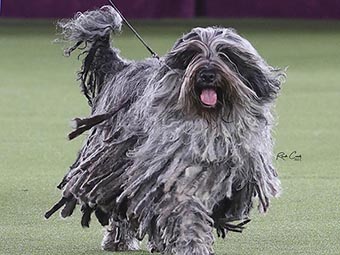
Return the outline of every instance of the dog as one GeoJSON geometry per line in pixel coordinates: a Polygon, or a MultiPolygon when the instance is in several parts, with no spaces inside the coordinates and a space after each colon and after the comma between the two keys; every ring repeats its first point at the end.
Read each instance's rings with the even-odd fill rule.
{"type": "Polygon", "coordinates": [[[271,130],[275,122],[271,112],[285,75],[283,70],[269,66],[249,42],[232,29],[219,27],[195,28],[178,40],[167,54],[160,58],[150,58],[140,61],[132,61],[121,58],[118,50],[110,45],[110,35],[121,30],[122,18],[111,6],[105,6],[97,10],[77,14],[73,19],[59,23],[64,40],[76,43],[64,53],[69,54],[82,45],[83,64],[79,74],[82,90],[91,107],[91,116],[87,118],[77,118],[73,120],[73,129],[68,138],[73,139],[88,130],[88,135],[78,157],[58,186],[62,191],[62,199],[45,215],[46,219],[62,207],[61,216],[66,217],[71,215],[78,203],[81,207],[82,215],[81,223],[83,227],[88,227],[93,212],[105,228],[102,249],[113,251],[138,250],[138,241],[148,235],[149,240],[148,247],[151,252],[182,255],[213,255],[214,228],[219,236],[224,238],[228,231],[241,232],[249,220],[249,215],[256,199],[260,212],[266,212],[271,198],[279,195],[281,188],[277,173],[273,166],[273,142],[271,130]]]}

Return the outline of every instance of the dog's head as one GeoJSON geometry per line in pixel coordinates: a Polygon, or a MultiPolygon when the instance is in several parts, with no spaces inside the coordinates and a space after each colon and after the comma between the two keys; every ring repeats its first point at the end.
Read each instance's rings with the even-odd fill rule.
{"type": "Polygon", "coordinates": [[[279,90],[283,74],[280,70],[268,66],[251,44],[231,29],[208,27],[210,28],[195,28],[176,42],[173,48],[165,58],[166,63],[171,69],[176,70],[178,74],[183,75],[182,80],[179,97],[179,103],[188,111],[195,111],[199,113],[226,111],[230,111],[236,104],[240,105],[244,105],[248,102],[252,102],[263,103],[272,101],[276,96],[279,90]]]}

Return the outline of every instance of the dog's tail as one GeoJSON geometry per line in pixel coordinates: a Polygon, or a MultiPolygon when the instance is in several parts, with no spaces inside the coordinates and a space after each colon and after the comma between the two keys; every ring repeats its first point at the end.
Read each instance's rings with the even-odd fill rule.
{"type": "Polygon", "coordinates": [[[79,73],[79,78],[81,82],[81,88],[88,101],[91,106],[95,97],[99,92],[103,83],[108,75],[117,72],[123,68],[124,63],[118,55],[118,51],[110,47],[110,37],[111,33],[115,33],[121,31],[122,19],[118,13],[110,6],[104,6],[99,9],[82,13],[78,12],[73,19],[60,21],[58,25],[61,29],[61,34],[64,41],[71,42],[73,46],[65,50],[65,55],[69,56],[72,52],[78,48],[82,50],[79,56],[84,55],[84,57],[82,68],[79,73]]]}

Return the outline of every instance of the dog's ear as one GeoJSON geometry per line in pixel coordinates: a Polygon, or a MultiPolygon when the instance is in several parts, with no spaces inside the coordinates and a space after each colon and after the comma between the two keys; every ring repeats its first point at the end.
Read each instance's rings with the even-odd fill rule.
{"type": "Polygon", "coordinates": [[[243,51],[239,50],[241,49],[229,48],[224,48],[223,51],[223,56],[227,56],[227,60],[225,60],[229,66],[233,69],[242,81],[251,89],[255,92],[258,98],[262,101],[269,101],[275,99],[277,95],[280,90],[281,85],[285,77],[285,73],[280,69],[274,68],[268,65],[258,54],[253,48],[251,52],[243,51]]]}
{"type": "Polygon", "coordinates": [[[275,99],[280,91],[281,85],[284,79],[285,75],[280,69],[274,68],[270,66],[266,66],[265,69],[257,69],[257,68],[249,70],[249,76],[247,79],[249,85],[255,92],[258,98],[266,101],[275,99]]]}
{"type": "Polygon", "coordinates": [[[249,88],[253,90],[261,101],[269,101],[277,97],[280,87],[285,77],[285,73],[280,69],[269,66],[259,54],[249,41],[239,35],[233,29],[224,29],[222,35],[224,43],[220,44],[217,49],[219,54],[230,68],[234,70],[239,77],[249,88]]]}
{"type": "Polygon", "coordinates": [[[193,44],[188,43],[196,37],[198,37],[198,35],[193,29],[190,33],[186,34],[181,38],[177,40],[171,50],[166,57],[166,61],[167,65],[171,67],[171,68],[185,70],[188,65],[199,50],[199,49],[194,47],[193,44]]]}
{"type": "Polygon", "coordinates": [[[276,69],[270,66],[259,56],[254,57],[258,59],[249,58],[249,62],[240,62],[236,61],[236,64],[241,75],[241,78],[246,85],[254,91],[259,99],[264,100],[268,100],[275,99],[280,89],[283,80],[284,74],[280,69],[276,69]]]}
{"type": "Polygon", "coordinates": [[[253,66],[249,66],[245,72],[245,77],[247,86],[249,86],[256,94],[259,99],[266,101],[275,99],[280,91],[281,85],[284,79],[285,75],[281,70],[267,65],[266,63],[263,63],[263,66],[259,66],[257,67],[253,66]]]}
{"type": "Polygon", "coordinates": [[[175,50],[180,47],[184,44],[190,40],[195,39],[193,38],[198,37],[198,35],[195,31],[194,28],[192,31],[188,33],[183,35],[181,38],[176,41],[172,49],[173,50],[175,50]]]}

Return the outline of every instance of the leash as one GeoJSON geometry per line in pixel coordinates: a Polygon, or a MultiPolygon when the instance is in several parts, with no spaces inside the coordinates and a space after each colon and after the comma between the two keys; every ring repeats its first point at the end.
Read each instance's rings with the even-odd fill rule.
{"type": "Polygon", "coordinates": [[[123,20],[125,23],[129,28],[135,35],[144,46],[150,53],[153,58],[160,59],[157,53],[151,49],[151,48],[143,39],[139,34],[129,22],[122,14],[113,2],[112,0],[108,0],[111,5],[120,16],[123,20]]]}

